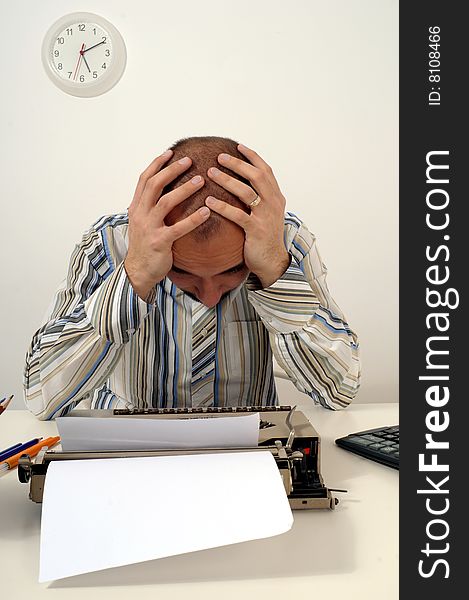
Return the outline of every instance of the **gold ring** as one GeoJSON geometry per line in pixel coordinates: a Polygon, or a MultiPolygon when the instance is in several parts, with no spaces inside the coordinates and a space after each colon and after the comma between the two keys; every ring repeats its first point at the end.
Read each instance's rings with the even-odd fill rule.
{"type": "Polygon", "coordinates": [[[251,208],[255,207],[259,205],[261,201],[261,199],[258,194],[257,194],[255,199],[249,204],[250,209],[251,208]]]}

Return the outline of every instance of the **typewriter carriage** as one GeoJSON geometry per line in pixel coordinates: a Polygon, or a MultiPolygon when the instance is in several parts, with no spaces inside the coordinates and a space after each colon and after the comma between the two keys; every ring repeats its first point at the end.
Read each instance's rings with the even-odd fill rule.
{"type": "Polygon", "coordinates": [[[215,407],[191,409],[138,409],[82,410],[72,411],[69,416],[110,417],[117,418],[121,416],[140,418],[197,418],[201,415],[220,416],[234,416],[251,412],[260,412],[259,442],[257,447],[245,448],[202,448],[170,450],[94,451],[61,452],[44,449],[37,456],[34,463],[27,454],[21,457],[18,466],[18,477],[21,483],[30,483],[29,498],[35,502],[41,504],[48,465],[54,460],[65,460],[151,456],[160,456],[222,452],[238,452],[270,450],[274,457],[284,484],[291,508],[295,510],[321,508],[334,509],[338,501],[324,484],[320,469],[320,437],[303,413],[289,406],[253,407],[215,407]]]}

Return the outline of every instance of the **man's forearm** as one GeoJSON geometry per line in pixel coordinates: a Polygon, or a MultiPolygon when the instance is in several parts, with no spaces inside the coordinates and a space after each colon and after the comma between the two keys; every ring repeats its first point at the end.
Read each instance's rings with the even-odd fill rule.
{"type": "MultiPolygon", "coordinates": [[[[77,306],[67,314],[56,315],[38,331],[34,338],[27,356],[24,378],[25,396],[27,407],[40,419],[54,418],[71,410],[82,398],[104,383],[117,362],[124,345],[138,328],[141,320],[151,309],[134,292],[121,265],[96,289],[84,303],[77,306]]],[[[70,294],[68,290],[61,294],[70,294]]]]}
{"type": "Polygon", "coordinates": [[[292,219],[292,227],[286,228],[286,237],[289,241],[288,247],[292,257],[292,263],[285,273],[273,284],[267,288],[257,289],[253,286],[248,293],[249,300],[268,329],[272,348],[277,361],[297,387],[325,406],[336,409],[346,407],[358,392],[360,376],[357,335],[350,329],[341,311],[330,294],[326,281],[326,271],[318,252],[314,237],[297,219],[292,219]]]}

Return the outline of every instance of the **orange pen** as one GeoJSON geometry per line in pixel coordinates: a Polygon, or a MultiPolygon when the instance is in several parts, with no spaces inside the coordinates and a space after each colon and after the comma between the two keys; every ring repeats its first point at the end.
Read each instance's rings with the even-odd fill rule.
{"type": "Polygon", "coordinates": [[[56,436],[47,438],[19,453],[12,456],[4,461],[0,466],[0,475],[9,470],[17,466],[20,457],[25,454],[29,455],[31,457],[36,456],[43,447],[52,447],[60,441],[60,436],[56,436]]]}

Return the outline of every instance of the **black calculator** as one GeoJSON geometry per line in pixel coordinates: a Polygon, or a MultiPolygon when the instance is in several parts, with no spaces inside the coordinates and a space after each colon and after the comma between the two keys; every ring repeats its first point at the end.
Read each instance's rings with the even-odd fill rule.
{"type": "Polygon", "coordinates": [[[335,440],[335,443],[342,448],[369,459],[399,470],[399,425],[394,426],[386,426],[359,432],[353,433],[335,440]]]}

